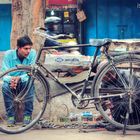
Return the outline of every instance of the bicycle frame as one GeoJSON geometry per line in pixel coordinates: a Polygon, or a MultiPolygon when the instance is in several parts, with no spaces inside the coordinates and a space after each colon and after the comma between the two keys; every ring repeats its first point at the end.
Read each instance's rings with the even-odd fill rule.
{"type": "MultiPolygon", "coordinates": [[[[86,88],[88,85],[89,79],[91,75],[92,71],[92,68],[95,63],[95,61],[99,52],[99,49],[100,51],[101,47],[104,47],[104,53],[107,58],[108,62],[111,63],[112,67],[117,74],[121,80],[124,86],[124,87],[128,87],[126,83],[120,73],[115,67],[113,63],[113,60],[107,52],[108,47],[108,43],[107,45],[99,46],[93,46],[90,44],[79,44],[81,45],[69,46],[59,46],[43,47],[39,49],[36,59],[35,64],[36,64],[35,68],[33,65],[33,71],[39,67],[41,69],[45,70],[46,74],[51,76],[51,78],[68,91],[79,100],[79,102],[87,100],[93,100],[103,98],[115,97],[125,95],[126,93],[117,94],[113,95],[108,95],[100,97],[83,97],[83,96],[85,93],[86,88]],[[82,89],[80,93],[78,94],[77,95],[75,91],[70,88],[70,87],[63,83],[59,79],[53,72],[48,69],[39,61],[42,53],[42,51],[52,49],[64,48],[79,47],[88,47],[86,46],[95,47],[96,47],[95,53],[94,51],[91,61],[91,64],[89,68],[87,76],[84,81],[84,84],[82,85],[82,89]]],[[[122,55],[124,54],[123,52],[122,55]]],[[[94,82],[95,84],[95,81],[94,82]]]]}
{"type": "MultiPolygon", "coordinates": [[[[84,86],[83,84],[82,90],[78,95],[70,88],[65,84],[60,81],[55,74],[48,69],[43,66],[39,61],[40,57],[41,57],[42,51],[52,49],[64,48],[79,47],[86,47],[88,46],[93,47],[92,45],[88,44],[79,44],[81,45],[69,46],[61,46],[45,47],[41,48],[38,53],[36,60],[35,64],[36,62],[36,66],[37,65],[41,67],[41,69],[43,68],[47,73],[47,74],[51,75],[52,78],[63,87],[69,91],[72,95],[76,97],[80,100],[82,99],[82,95],[83,95],[86,89],[86,87],[88,84],[89,79],[91,75],[92,70],[92,66],[95,64],[95,60],[96,60],[98,54],[101,47],[100,45],[100,47],[96,47],[96,49],[92,57],[91,65],[88,71],[87,77],[86,78],[84,82],[84,86]]],[[[83,99],[86,100],[93,100],[93,98],[89,98],[87,99],[83,99]]]]}
{"type": "MultiPolygon", "coordinates": [[[[46,73],[50,75],[54,81],[55,81],[63,87],[79,100],[79,102],[82,101],[88,100],[92,100],[99,99],[99,97],[90,97],[86,98],[82,96],[84,95],[87,85],[88,85],[88,82],[92,72],[92,67],[95,63],[95,61],[99,52],[99,51],[102,46],[97,46],[95,51],[92,57],[91,66],[89,68],[87,76],[82,87],[82,89],[80,93],[78,94],[77,94],[69,87],[65,84],[61,82],[57,76],[52,72],[41,64],[41,62],[39,62],[40,56],[41,58],[42,51],[52,49],[64,48],[77,47],[86,47],[88,46],[93,47],[92,45],[88,44],[79,44],[81,45],[69,46],[60,46],[46,47],[42,47],[39,51],[37,55],[36,62],[35,62],[37,66],[41,67],[42,70],[43,68],[46,72],[46,73]]],[[[122,94],[116,94],[114,95],[102,96],[102,98],[106,98],[110,97],[114,96],[112,97],[118,96],[122,96],[122,94]]],[[[108,54],[107,52],[106,57],[107,55],[107,60],[111,62],[111,58],[108,54]]],[[[123,79],[119,73],[116,69],[117,68],[113,68],[115,69],[122,80],[123,82],[123,79]]],[[[104,47],[105,49],[105,46],[104,47]]]]}

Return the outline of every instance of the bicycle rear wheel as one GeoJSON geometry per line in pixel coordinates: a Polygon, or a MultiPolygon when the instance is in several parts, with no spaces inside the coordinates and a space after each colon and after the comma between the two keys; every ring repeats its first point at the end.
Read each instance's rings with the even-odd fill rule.
{"type": "Polygon", "coordinates": [[[12,69],[0,75],[0,102],[0,131],[6,133],[10,134],[14,134],[21,133],[31,128],[40,118],[43,114],[45,110],[48,101],[49,95],[49,86],[47,82],[39,71],[34,71],[29,67],[20,67],[17,69],[12,69]],[[13,76],[14,75],[22,77],[18,84],[16,90],[9,88],[9,76],[13,76]],[[15,124],[11,127],[9,127],[7,123],[8,115],[8,114],[13,113],[14,110],[14,114],[15,124]],[[23,120],[25,116],[26,115],[30,115],[27,113],[30,113],[31,119],[30,123],[26,125],[23,125],[23,120]],[[5,108],[5,105],[10,103],[10,107],[5,108]],[[8,102],[5,103],[4,101],[5,95],[8,102]],[[12,112],[10,111],[13,110],[12,112]]]}
{"type": "Polygon", "coordinates": [[[136,129],[140,128],[140,58],[138,55],[132,54],[125,54],[127,55],[116,57],[114,60],[114,65],[117,71],[117,73],[114,69],[111,64],[108,63],[103,66],[96,76],[92,86],[92,92],[93,94],[97,99],[96,105],[97,109],[103,116],[107,121],[120,128],[123,128],[126,119],[126,115],[129,111],[129,115],[127,125],[127,129],[136,129]]]}

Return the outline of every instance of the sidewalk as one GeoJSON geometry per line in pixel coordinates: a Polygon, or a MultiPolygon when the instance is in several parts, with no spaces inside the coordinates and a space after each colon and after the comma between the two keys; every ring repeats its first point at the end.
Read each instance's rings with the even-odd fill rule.
{"type": "Polygon", "coordinates": [[[79,129],[42,129],[40,130],[33,130],[23,133],[14,135],[0,134],[0,139],[3,140],[28,140],[26,139],[35,140],[139,140],[140,136],[140,132],[136,131],[128,131],[126,136],[122,135],[122,131],[111,132],[105,131],[98,131],[86,133],[81,133],[77,130],[79,129]]]}

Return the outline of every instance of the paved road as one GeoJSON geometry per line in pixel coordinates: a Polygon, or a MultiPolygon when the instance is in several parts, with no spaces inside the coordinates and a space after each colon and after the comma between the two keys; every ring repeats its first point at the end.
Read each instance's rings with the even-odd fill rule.
{"type": "Polygon", "coordinates": [[[136,131],[129,131],[128,130],[127,135],[123,136],[122,133],[122,131],[111,132],[105,131],[95,132],[91,132],[87,133],[79,132],[78,129],[46,129],[42,130],[31,130],[27,132],[21,134],[11,135],[4,134],[0,134],[0,140],[140,140],[140,132],[136,131]]]}

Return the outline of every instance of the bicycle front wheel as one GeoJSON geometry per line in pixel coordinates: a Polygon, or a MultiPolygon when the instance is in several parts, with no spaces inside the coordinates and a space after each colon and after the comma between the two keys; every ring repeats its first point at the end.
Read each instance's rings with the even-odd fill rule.
{"type": "Polygon", "coordinates": [[[140,58],[138,55],[132,54],[127,54],[125,55],[114,58],[114,64],[112,64],[108,63],[104,65],[95,78],[95,85],[93,84],[92,88],[92,92],[97,99],[96,106],[98,110],[103,116],[107,121],[120,128],[123,128],[127,118],[127,129],[136,129],[140,128],[140,58]],[[129,114],[129,117],[126,115],[129,114]],[[128,118],[125,117],[127,116],[128,118]]]}
{"type": "Polygon", "coordinates": [[[16,69],[12,69],[0,75],[0,93],[1,91],[0,98],[0,131],[10,134],[15,134],[23,132],[27,130],[33,126],[40,118],[43,114],[45,110],[48,101],[49,93],[49,86],[47,82],[44,78],[43,76],[38,70],[34,71],[32,68],[28,67],[19,67],[16,69]],[[15,90],[10,87],[10,76],[20,76],[21,80],[19,81],[17,86],[15,90]]]}

